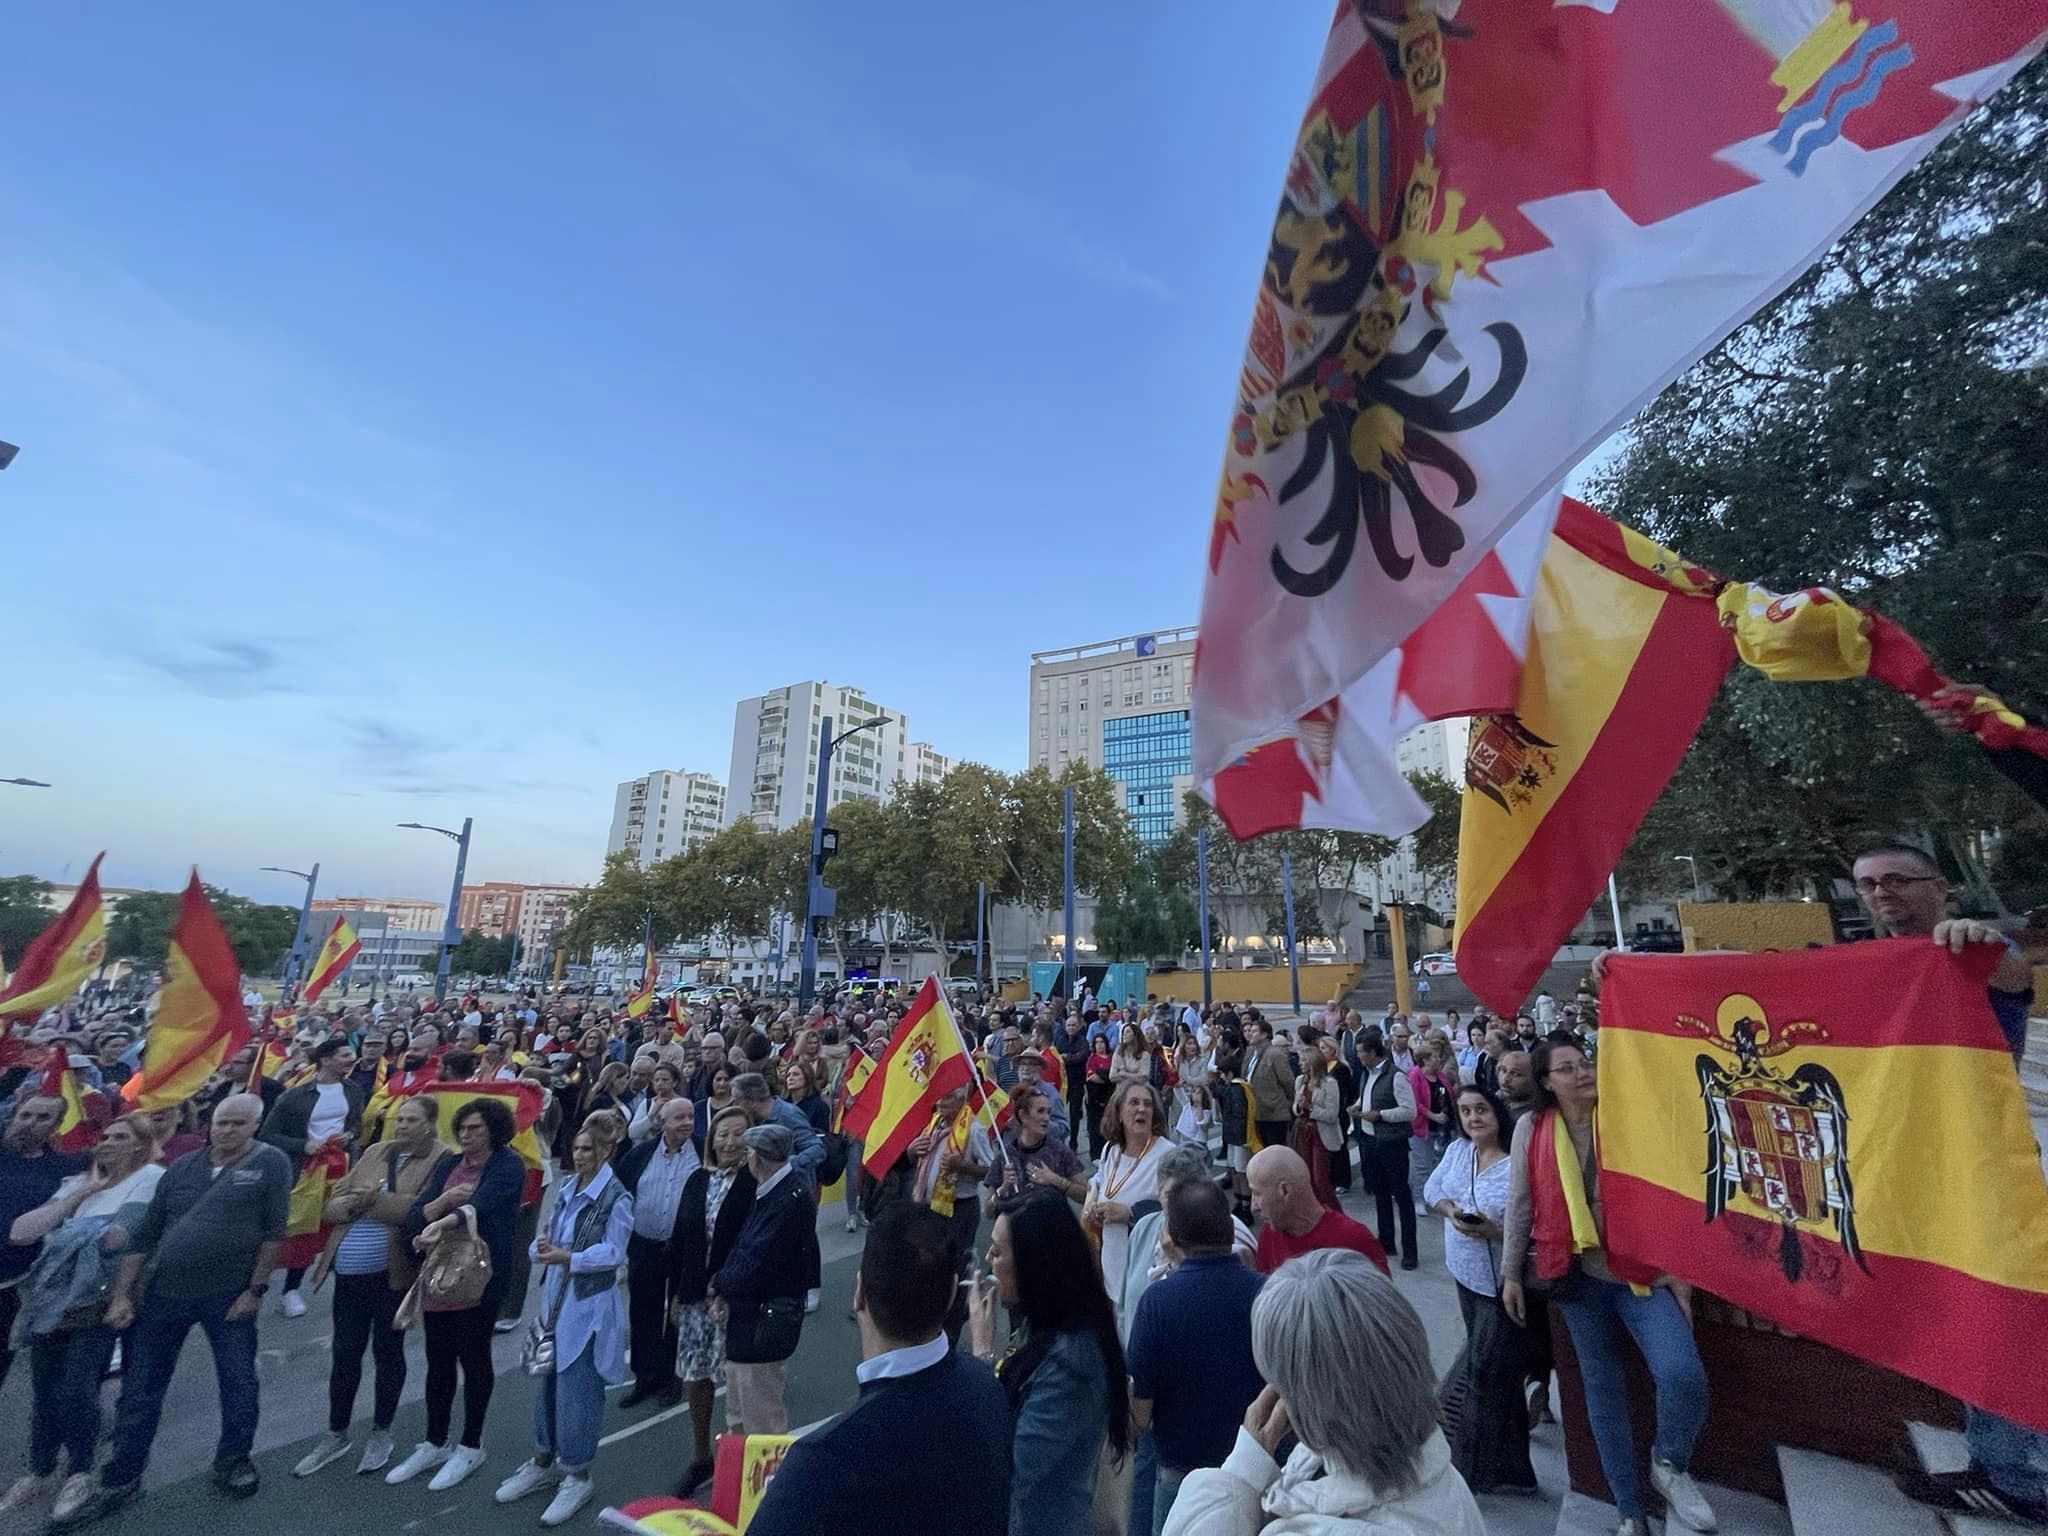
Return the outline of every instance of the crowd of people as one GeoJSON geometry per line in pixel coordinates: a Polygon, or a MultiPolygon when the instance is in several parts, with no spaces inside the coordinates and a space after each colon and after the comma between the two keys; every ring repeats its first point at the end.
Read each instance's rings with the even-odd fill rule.
{"type": "MultiPolygon", "coordinates": [[[[865,1232],[851,1313],[862,1346],[856,1406],[792,1446],[753,1521],[756,1532],[950,1530],[991,1533],[1482,1532],[1475,1494],[1534,1495],[1530,1432],[1551,1410],[1551,1316],[1568,1328],[1595,1446],[1627,1536],[1644,1536],[1654,1500],[1639,1484],[1625,1360],[1633,1347],[1656,1386],[1649,1484],[1670,1519],[1709,1532],[1715,1513],[1689,1472],[1709,1403],[1684,1286],[1605,1249],[1594,1136],[1598,1004],[1539,995],[1515,1017],[1357,1013],[1338,1000],[1281,1030],[1254,1005],[1048,999],[963,1002],[957,1017],[1005,1113],[979,1088],[945,1094],[892,1166],[869,1171],[835,1114],[856,1066],[884,1052],[909,1003],[897,996],[727,1001],[642,1015],[532,988],[508,1001],[305,1008],[232,1059],[185,1105],[109,1119],[83,1159],[52,1146],[66,1107],[42,1091],[35,1050],[65,1052],[81,1085],[111,1098],[147,1036],[132,1008],[39,1027],[0,1083],[0,1338],[19,1327],[34,1380],[30,1467],[0,1508],[49,1507],[60,1529],[107,1515],[136,1496],[184,1339],[198,1326],[212,1350],[222,1403],[214,1479],[229,1496],[256,1492],[256,1318],[274,1288],[287,1325],[332,1286],[328,1428],[292,1469],[308,1479],[353,1456],[355,1471],[447,1493],[485,1462],[497,1334],[522,1329],[521,1362],[537,1381],[530,1456],[494,1486],[499,1504],[547,1493],[541,1523],[559,1525],[589,1503],[607,1404],[688,1406],[677,1493],[707,1490],[718,1387],[727,1432],[786,1433],[786,1371],[821,1297],[820,1196],[842,1184],[847,1230],[865,1232]],[[1424,1223],[1436,1223],[1465,1329],[1463,1349],[1439,1379],[1420,1318],[1392,1274],[1421,1264],[1424,1223]],[[403,1455],[393,1439],[413,1331],[423,1337],[426,1435],[403,1455]],[[103,1388],[119,1355],[111,1454],[95,1469],[103,1388]],[[366,1352],[375,1378],[367,1433],[355,1419],[366,1352]],[[1340,1208],[1351,1188],[1370,1196],[1371,1226],[1340,1208]]],[[[1960,944],[1993,937],[1885,907],[1905,886],[1881,868],[1870,894],[1891,929],[1960,944]]],[[[1972,1412],[1988,1475],[2004,1424],[1972,1412]]]]}

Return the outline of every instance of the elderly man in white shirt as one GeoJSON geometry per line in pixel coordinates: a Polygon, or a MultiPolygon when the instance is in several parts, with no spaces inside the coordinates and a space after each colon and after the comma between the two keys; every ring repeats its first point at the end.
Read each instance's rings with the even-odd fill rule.
{"type": "Polygon", "coordinates": [[[683,1387],[675,1373],[678,1339],[671,1303],[674,1231],[684,1185],[701,1163],[695,1140],[695,1109],[690,1099],[670,1099],[661,1111],[661,1134],[629,1150],[620,1167],[620,1178],[634,1197],[634,1224],[627,1251],[629,1336],[635,1385],[621,1401],[626,1408],[656,1396],[669,1406],[681,1401],[683,1387]]]}

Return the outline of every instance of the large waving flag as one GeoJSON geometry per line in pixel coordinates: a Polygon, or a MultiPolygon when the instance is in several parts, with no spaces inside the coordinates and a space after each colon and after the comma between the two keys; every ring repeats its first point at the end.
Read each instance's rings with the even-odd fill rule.
{"type": "Polygon", "coordinates": [[[975,1071],[959,1030],[933,976],[927,978],[889,1044],[843,1118],[850,1132],[864,1139],[864,1166],[873,1176],[882,1177],[929,1122],[936,1102],[951,1090],[970,1086],[975,1071]]]}
{"type": "Polygon", "coordinates": [[[1315,79],[1266,254],[1216,501],[1194,678],[1194,771],[1235,831],[1295,823],[1400,833],[1424,819],[1392,759],[1401,721],[1499,706],[1456,697],[1497,692],[1518,648],[1527,547],[1505,543],[1525,517],[1544,527],[1568,471],[1659,389],[1777,293],[2041,46],[2048,0],[1957,8],[1951,0],[1707,0],[1684,4],[1451,4],[1446,0],[1341,0],[1315,79]]]}
{"type": "Polygon", "coordinates": [[[1592,904],[1641,820],[1677,769],[1734,657],[1715,605],[1716,579],[1647,539],[1568,499],[1560,514],[1533,601],[1529,652],[1515,709],[1474,721],[1460,826],[1455,947],[1460,979],[1491,1007],[1512,1017],[1567,934],[1592,904]]]}
{"type": "Polygon", "coordinates": [[[301,1000],[308,1002],[315,1001],[347,968],[363,948],[360,940],[344,914],[337,913],[332,927],[309,971],[301,1000]]]}
{"type": "Polygon", "coordinates": [[[233,948],[205,896],[196,869],[182,895],[180,910],[170,934],[166,982],[148,1033],[140,1068],[123,1084],[122,1095],[132,1109],[143,1111],[179,1104],[198,1091],[220,1064],[239,1051],[252,1035],[248,1014],[241,1001],[241,980],[233,948]]]}
{"type": "Polygon", "coordinates": [[[65,1107],[49,1144],[56,1152],[72,1154],[88,1150],[99,1144],[104,1126],[112,1119],[104,1097],[99,1091],[82,1089],[64,1047],[53,1046],[39,1086],[39,1092],[59,1099],[65,1107]]]}
{"type": "Polygon", "coordinates": [[[2020,1085],[1984,989],[1997,950],[1979,945],[1960,958],[1921,938],[1762,954],[1611,959],[1601,999],[1599,1127],[1602,1201],[1609,1247],[1682,1278],[1783,1327],[1908,1375],[2032,1428],[2048,1431],[2048,1372],[2014,1365],[2013,1342],[2048,1336],[2048,1197],[2020,1085]],[[1930,1128],[1966,1126],[1967,1135],[1930,1134],[1930,1128]]]}
{"type": "Polygon", "coordinates": [[[519,1155],[527,1170],[522,1202],[528,1204],[539,1198],[543,1180],[544,1156],[533,1128],[543,1111],[544,1099],[540,1085],[524,1081],[446,1081],[436,1078],[402,1090],[396,1097],[431,1097],[437,1104],[436,1132],[440,1141],[452,1151],[461,1151],[453,1127],[460,1106],[479,1098],[492,1098],[504,1103],[513,1113],[516,1134],[509,1145],[519,1155]]]}
{"type": "Polygon", "coordinates": [[[106,950],[106,920],[99,877],[103,853],[96,856],[68,907],[28,945],[12,975],[0,992],[0,1025],[13,1018],[32,1019],[72,998],[104,959],[106,950]]]}

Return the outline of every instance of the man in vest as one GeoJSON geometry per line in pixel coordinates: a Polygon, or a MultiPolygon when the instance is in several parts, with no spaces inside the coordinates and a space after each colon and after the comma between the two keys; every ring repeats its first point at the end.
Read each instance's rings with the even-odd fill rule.
{"type": "Polygon", "coordinates": [[[1395,1236],[1398,1215],[1400,1266],[1413,1271],[1418,1265],[1415,1207],[1409,1181],[1409,1143],[1417,1102],[1407,1072],[1397,1067],[1378,1029],[1360,1030],[1356,1044],[1364,1079],[1354,1117],[1358,1120],[1362,1170],[1376,1205],[1377,1233],[1381,1246],[1389,1255],[1397,1251],[1395,1236]]]}

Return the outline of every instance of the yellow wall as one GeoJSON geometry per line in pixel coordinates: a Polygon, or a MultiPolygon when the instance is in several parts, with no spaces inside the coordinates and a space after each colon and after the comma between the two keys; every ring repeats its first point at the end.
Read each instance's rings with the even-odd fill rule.
{"type": "MultiPolygon", "coordinates": [[[[1249,971],[1215,969],[1212,974],[1212,995],[1219,1002],[1291,1003],[1289,972],[1285,966],[1249,971]]],[[[1360,982],[1364,969],[1356,964],[1305,966],[1300,971],[1303,1008],[1319,1008],[1333,996],[1344,996],[1360,982]]],[[[1183,1001],[1200,1000],[1202,985],[1200,970],[1148,972],[1147,993],[1163,998],[1171,996],[1183,1001]]],[[[1027,980],[1014,980],[1004,984],[999,995],[1007,1002],[1028,1001],[1030,992],[1027,980]]]]}
{"type": "Polygon", "coordinates": [[[1750,952],[1795,950],[1811,944],[1833,944],[1834,936],[1828,907],[1819,902],[1704,903],[1681,901],[1676,905],[1687,952],[1729,950],[1750,952]]]}

